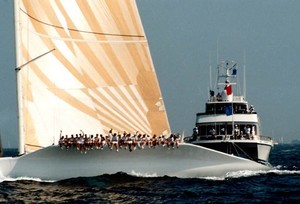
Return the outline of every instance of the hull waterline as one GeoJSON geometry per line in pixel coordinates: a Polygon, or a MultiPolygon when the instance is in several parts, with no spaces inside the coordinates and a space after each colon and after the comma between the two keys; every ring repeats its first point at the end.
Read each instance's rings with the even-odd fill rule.
{"type": "Polygon", "coordinates": [[[168,150],[168,148],[159,146],[154,149],[150,149],[146,148],[142,150],[136,150],[131,152],[121,148],[119,152],[106,148],[103,150],[90,150],[85,154],[75,149],[67,150],[63,150],[56,146],[50,146],[32,153],[27,154],[17,158],[0,158],[0,168],[2,175],[15,178],[20,177],[25,177],[38,178],[48,180],[58,180],[76,177],[87,177],[105,174],[113,174],[119,172],[124,172],[130,174],[160,176],[168,175],[183,178],[215,176],[225,176],[229,172],[243,170],[268,170],[270,167],[245,159],[191,144],[180,144],[179,148],[172,149],[168,150]]]}

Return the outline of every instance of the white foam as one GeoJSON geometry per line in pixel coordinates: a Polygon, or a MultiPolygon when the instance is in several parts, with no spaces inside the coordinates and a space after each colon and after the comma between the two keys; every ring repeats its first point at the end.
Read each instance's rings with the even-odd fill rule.
{"type": "Polygon", "coordinates": [[[56,181],[54,180],[43,180],[39,178],[23,177],[12,178],[10,177],[4,177],[0,175],[0,183],[1,183],[5,181],[10,181],[10,182],[23,180],[27,180],[39,182],[47,182],[51,183],[56,181]]]}
{"type": "Polygon", "coordinates": [[[133,169],[130,174],[131,175],[139,177],[157,177],[159,176],[155,173],[143,173],[135,172],[133,169]]]}
{"type": "Polygon", "coordinates": [[[220,181],[225,180],[226,177],[220,177],[222,176],[218,177],[211,176],[209,177],[197,177],[200,179],[213,180],[219,180],[217,181],[222,180],[220,181]]]}
{"type": "Polygon", "coordinates": [[[242,171],[229,172],[226,174],[226,178],[233,178],[248,177],[255,176],[265,174],[269,171],[263,170],[259,170],[255,171],[251,170],[240,170],[242,171]]]}
{"type": "Polygon", "coordinates": [[[300,170],[284,170],[274,169],[267,172],[270,173],[268,172],[273,173],[281,175],[296,174],[300,174],[300,170]]]}
{"type": "Polygon", "coordinates": [[[280,175],[296,174],[300,174],[300,171],[298,170],[284,170],[276,169],[272,169],[265,171],[267,170],[252,171],[248,170],[232,172],[227,173],[226,177],[228,178],[232,178],[249,177],[253,176],[264,175],[270,173],[274,173],[280,175]]]}
{"type": "MultiPolygon", "coordinates": [[[[300,170],[287,170],[273,169],[266,171],[262,170],[256,171],[248,170],[229,172],[225,175],[227,176],[213,177],[198,177],[199,179],[214,180],[224,180],[228,178],[235,178],[250,177],[254,176],[263,175],[270,173],[272,173],[280,175],[291,175],[295,174],[300,175],[300,170]]],[[[48,183],[56,182],[56,180],[44,180],[39,178],[27,177],[19,177],[15,178],[7,177],[3,176],[0,171],[0,183],[5,182],[3,181],[8,181],[12,182],[22,180],[27,180],[39,182],[50,182],[48,183]]],[[[132,171],[131,171],[130,175],[138,177],[144,177],[149,178],[154,177],[158,177],[157,173],[143,173],[132,171]]]]}
{"type": "Polygon", "coordinates": [[[242,170],[240,171],[229,172],[224,176],[216,176],[200,177],[197,178],[201,179],[212,180],[216,180],[220,181],[224,180],[228,178],[232,178],[249,177],[264,174],[268,171],[261,171],[263,170],[258,171],[248,170],[242,170]]]}
{"type": "Polygon", "coordinates": [[[214,177],[199,177],[200,179],[215,180],[224,180],[228,178],[236,178],[249,177],[263,175],[270,173],[278,174],[279,175],[300,174],[300,170],[282,170],[275,168],[276,169],[266,170],[260,170],[256,171],[250,170],[246,170],[230,172],[227,173],[226,176],[214,177]]]}

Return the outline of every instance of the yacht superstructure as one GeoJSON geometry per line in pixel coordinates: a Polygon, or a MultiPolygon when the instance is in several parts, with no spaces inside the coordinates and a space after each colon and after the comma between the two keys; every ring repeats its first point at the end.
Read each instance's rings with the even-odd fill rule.
{"type": "Polygon", "coordinates": [[[215,150],[245,158],[258,162],[264,163],[268,161],[270,152],[273,146],[272,138],[261,135],[261,131],[259,118],[253,106],[248,104],[243,95],[234,95],[233,86],[238,87],[237,64],[233,61],[223,61],[218,66],[218,76],[217,83],[218,91],[216,95],[214,91],[210,89],[210,96],[208,101],[206,102],[205,111],[196,114],[196,119],[195,126],[192,137],[186,139],[188,142],[215,150]]]}

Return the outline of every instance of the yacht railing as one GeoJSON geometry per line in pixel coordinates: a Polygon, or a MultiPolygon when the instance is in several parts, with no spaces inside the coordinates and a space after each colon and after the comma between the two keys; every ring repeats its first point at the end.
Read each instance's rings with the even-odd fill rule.
{"type": "Polygon", "coordinates": [[[260,140],[267,141],[272,141],[272,138],[268,136],[260,136],[260,140]]]}
{"type": "Polygon", "coordinates": [[[195,135],[193,136],[185,137],[184,140],[186,142],[198,141],[209,140],[248,140],[259,141],[257,140],[266,141],[272,141],[272,138],[267,136],[249,135],[251,136],[243,135],[236,136],[234,135],[214,135],[216,136],[208,135],[195,135]]]}
{"type": "MultiPolygon", "coordinates": [[[[215,96],[211,96],[208,101],[211,102],[225,102],[225,100],[222,100],[222,99],[215,96]]],[[[244,96],[233,96],[233,101],[231,102],[245,102],[244,96]]]]}

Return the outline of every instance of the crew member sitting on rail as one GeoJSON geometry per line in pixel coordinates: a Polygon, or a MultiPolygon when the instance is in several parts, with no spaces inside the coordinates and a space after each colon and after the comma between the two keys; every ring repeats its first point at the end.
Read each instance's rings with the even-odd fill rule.
{"type": "Polygon", "coordinates": [[[104,136],[101,134],[100,133],[101,143],[100,148],[102,151],[104,147],[107,146],[107,143],[104,136]]]}
{"type": "Polygon", "coordinates": [[[111,149],[110,147],[111,151],[114,147],[118,153],[119,150],[118,137],[116,133],[115,132],[112,136],[111,149]]]}
{"type": "Polygon", "coordinates": [[[59,142],[60,149],[61,147],[62,149],[65,144],[64,143],[65,139],[64,136],[61,136],[59,142]]]}
{"type": "Polygon", "coordinates": [[[151,138],[150,135],[144,134],[143,135],[137,132],[134,134],[124,132],[123,137],[121,134],[113,133],[111,129],[108,135],[104,136],[101,134],[91,135],[84,134],[83,132],[75,135],[71,134],[71,137],[65,136],[60,135],[59,144],[60,148],[70,149],[74,149],[74,148],[82,152],[87,153],[87,150],[96,149],[102,149],[106,146],[111,149],[116,149],[116,151],[119,151],[119,148],[125,147],[125,149],[129,149],[129,151],[134,151],[137,147],[142,150],[146,144],[150,148],[154,148],[159,145],[166,146],[166,144],[168,148],[176,146],[178,148],[180,141],[179,135],[171,134],[167,139],[163,134],[158,137],[155,133],[151,138]]]}

